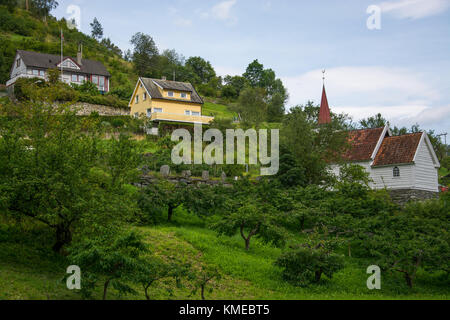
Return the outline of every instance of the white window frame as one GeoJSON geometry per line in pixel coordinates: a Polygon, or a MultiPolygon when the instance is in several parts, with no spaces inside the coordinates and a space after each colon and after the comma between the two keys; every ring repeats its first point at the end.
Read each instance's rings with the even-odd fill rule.
{"type": "Polygon", "coordinates": [[[39,70],[37,69],[33,69],[32,72],[33,75],[35,76],[39,76],[39,70]]]}
{"type": "Polygon", "coordinates": [[[72,74],[71,77],[71,82],[78,82],[78,75],[74,74],[72,74]],[[75,77],[75,81],[74,79],[75,77]]]}
{"type": "Polygon", "coordinates": [[[187,116],[191,116],[191,111],[189,110],[185,110],[185,115],[187,116]]]}
{"type": "Polygon", "coordinates": [[[193,116],[200,116],[200,112],[194,111],[192,111],[191,114],[193,116]]]}
{"type": "Polygon", "coordinates": [[[168,91],[167,95],[169,96],[167,97],[174,97],[174,92],[172,91],[168,91]]]}
{"type": "Polygon", "coordinates": [[[156,113],[163,113],[163,109],[161,108],[153,108],[153,112],[156,113]]]}
{"type": "Polygon", "coordinates": [[[152,114],[152,110],[153,109],[149,108],[145,111],[147,111],[147,117],[149,117],[150,118],[152,114]]]}
{"type": "Polygon", "coordinates": [[[180,97],[183,98],[187,98],[187,93],[182,92],[181,94],[180,92],[180,97]]]}
{"type": "Polygon", "coordinates": [[[43,70],[39,70],[39,76],[45,76],[45,71],[43,70]]]}

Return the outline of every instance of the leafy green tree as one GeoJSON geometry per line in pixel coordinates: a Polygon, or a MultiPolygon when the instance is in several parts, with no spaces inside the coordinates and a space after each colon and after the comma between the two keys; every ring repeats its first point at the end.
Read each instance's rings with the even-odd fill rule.
{"type": "Polygon", "coordinates": [[[212,226],[219,234],[230,236],[234,236],[238,231],[245,243],[245,249],[249,251],[251,241],[253,237],[259,238],[266,242],[271,242],[280,245],[284,244],[286,236],[286,231],[281,225],[282,217],[276,207],[282,204],[282,198],[275,194],[273,189],[269,183],[263,182],[257,187],[254,186],[247,180],[235,182],[234,189],[236,190],[229,195],[228,206],[229,213],[224,214],[219,222],[212,226]]]}
{"type": "Polygon", "coordinates": [[[155,74],[158,64],[159,56],[159,52],[157,47],[152,37],[148,35],[139,32],[134,35],[130,41],[134,48],[133,51],[132,59],[135,69],[139,76],[152,76],[155,74]]]}
{"type": "Polygon", "coordinates": [[[45,18],[49,15],[50,11],[58,7],[58,2],[54,0],[32,0],[31,3],[31,11],[35,14],[40,17],[45,18]]]}
{"type": "Polygon", "coordinates": [[[362,119],[360,122],[360,126],[365,129],[367,129],[385,127],[387,123],[387,121],[379,112],[377,115],[370,117],[369,117],[366,119],[362,119]]]}
{"type": "MultiPolygon", "coordinates": [[[[196,294],[196,292],[200,289],[201,296],[202,300],[206,300],[205,295],[206,288],[208,284],[209,283],[214,280],[218,281],[222,278],[221,274],[217,268],[216,267],[206,266],[202,266],[201,269],[197,274],[195,282],[194,288],[191,294],[196,294]]],[[[213,288],[210,288],[209,290],[210,294],[213,290],[213,288]]]]}
{"type": "Polygon", "coordinates": [[[240,115],[243,122],[248,125],[253,124],[258,125],[263,122],[267,120],[268,106],[266,100],[266,94],[264,89],[258,88],[245,88],[241,93],[237,105],[236,110],[240,115]]]}
{"type": "Polygon", "coordinates": [[[160,258],[155,256],[146,259],[145,265],[143,269],[142,268],[138,274],[137,272],[137,280],[143,287],[146,299],[151,300],[149,291],[153,284],[159,281],[164,279],[171,278],[175,279],[177,287],[181,287],[181,279],[185,277],[192,277],[191,265],[189,264],[179,262],[172,259],[171,261],[167,262],[160,258]]]}
{"type": "Polygon", "coordinates": [[[130,232],[125,234],[114,235],[110,233],[106,235],[92,239],[86,238],[71,247],[69,259],[74,264],[79,266],[83,272],[83,279],[82,294],[86,297],[90,297],[98,281],[103,281],[103,300],[107,299],[108,290],[110,286],[119,291],[120,294],[136,293],[134,289],[130,286],[130,282],[136,282],[136,276],[142,269],[146,267],[146,262],[141,256],[148,251],[148,249],[141,236],[134,232],[130,232]]]}
{"type": "Polygon", "coordinates": [[[32,97],[33,103],[7,104],[1,105],[0,110],[2,116],[10,116],[11,121],[1,122],[0,154],[2,166],[0,188],[5,194],[5,213],[13,215],[27,217],[44,224],[54,230],[56,240],[53,247],[54,251],[59,252],[72,241],[73,237],[82,233],[85,225],[97,225],[100,219],[104,225],[120,223],[125,217],[134,213],[136,208],[128,191],[124,188],[125,184],[133,182],[135,178],[128,170],[138,167],[138,158],[132,153],[137,151],[127,137],[121,136],[118,140],[114,139],[109,142],[111,149],[104,151],[99,139],[104,129],[99,124],[98,119],[92,118],[79,119],[69,107],[55,105],[52,98],[56,93],[52,87],[32,97]]]}
{"type": "MultiPolygon", "coordinates": [[[[140,199],[139,204],[143,212],[154,216],[157,212],[165,211],[167,214],[167,221],[172,221],[174,210],[183,204],[184,198],[184,191],[182,186],[165,180],[160,180],[159,182],[148,185],[142,192],[140,199]]],[[[149,218],[156,220],[153,216],[149,218]]]]}
{"type": "Polygon", "coordinates": [[[207,61],[200,57],[190,57],[186,62],[186,68],[192,72],[195,77],[191,80],[193,84],[206,84],[210,82],[215,76],[216,78],[216,73],[209,61],[207,61]]]}
{"type": "Polygon", "coordinates": [[[246,71],[243,75],[243,77],[247,80],[251,87],[260,87],[263,82],[264,74],[264,67],[257,59],[250,63],[249,65],[246,70],[246,71]]]}
{"type": "Polygon", "coordinates": [[[103,28],[97,18],[94,18],[93,22],[90,24],[91,30],[91,36],[98,41],[100,41],[103,37],[103,28]]]}
{"type": "Polygon", "coordinates": [[[3,5],[7,7],[10,12],[13,12],[14,10],[17,6],[18,5],[17,0],[1,0],[0,3],[0,5],[3,5]]]}
{"type": "Polygon", "coordinates": [[[293,246],[283,252],[281,256],[277,260],[275,264],[283,269],[283,276],[285,280],[295,285],[305,286],[311,283],[319,283],[323,274],[330,278],[344,266],[344,260],[342,256],[335,253],[338,246],[338,241],[330,239],[319,239],[313,236],[307,243],[293,246]]]}

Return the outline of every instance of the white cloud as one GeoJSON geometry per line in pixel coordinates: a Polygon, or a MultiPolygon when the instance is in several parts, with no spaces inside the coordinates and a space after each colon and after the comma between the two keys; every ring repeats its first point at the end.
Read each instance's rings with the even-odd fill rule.
{"type": "MultiPolygon", "coordinates": [[[[441,93],[429,84],[429,79],[423,75],[404,68],[375,67],[338,67],[327,70],[326,77],[326,86],[329,103],[332,111],[339,113],[347,113],[356,121],[380,112],[394,124],[404,125],[408,126],[417,122],[424,125],[448,122],[449,106],[443,107],[431,107],[440,102],[441,93]]],[[[312,100],[316,103],[320,103],[322,84],[322,72],[318,69],[293,77],[286,77],[282,79],[290,94],[289,105],[305,104],[308,100],[312,100]]]]}
{"type": "Polygon", "coordinates": [[[229,24],[233,24],[237,22],[237,18],[232,14],[232,9],[235,5],[237,2],[237,0],[225,0],[227,1],[222,1],[217,4],[207,11],[202,11],[198,10],[197,13],[203,18],[211,18],[226,22],[229,24]]]}
{"type": "Polygon", "coordinates": [[[412,19],[418,19],[423,18],[441,13],[447,10],[450,6],[450,0],[399,0],[397,1],[386,1],[381,3],[380,6],[383,12],[388,13],[399,19],[411,18],[412,19]]]}
{"type": "Polygon", "coordinates": [[[192,26],[192,20],[181,18],[176,18],[174,21],[175,25],[181,27],[188,27],[192,26]]]}

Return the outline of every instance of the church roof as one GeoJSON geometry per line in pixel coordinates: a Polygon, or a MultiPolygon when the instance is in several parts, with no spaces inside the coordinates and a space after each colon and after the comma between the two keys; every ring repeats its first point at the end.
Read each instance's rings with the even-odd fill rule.
{"type": "Polygon", "coordinates": [[[343,159],[347,161],[366,161],[371,160],[371,158],[383,133],[385,128],[377,128],[373,129],[366,129],[349,131],[348,136],[348,142],[350,143],[350,147],[348,151],[343,155],[343,159]]]}
{"type": "Polygon", "coordinates": [[[383,141],[374,161],[373,166],[379,166],[399,164],[403,164],[412,163],[414,159],[418,147],[423,134],[424,133],[415,133],[413,134],[409,134],[398,136],[386,137],[383,141]]]}

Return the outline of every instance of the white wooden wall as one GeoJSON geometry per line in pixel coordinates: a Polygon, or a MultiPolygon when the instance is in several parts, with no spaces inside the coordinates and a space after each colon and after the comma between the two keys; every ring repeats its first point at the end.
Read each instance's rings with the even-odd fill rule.
{"type": "Polygon", "coordinates": [[[438,171],[432,157],[428,145],[424,139],[422,139],[420,144],[418,150],[415,161],[414,172],[415,179],[414,184],[414,188],[417,189],[438,192],[438,171]]]}

